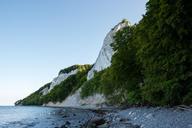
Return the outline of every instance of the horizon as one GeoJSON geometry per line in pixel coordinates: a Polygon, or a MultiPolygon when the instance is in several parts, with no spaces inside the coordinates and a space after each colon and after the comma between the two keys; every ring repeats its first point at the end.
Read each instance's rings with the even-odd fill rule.
{"type": "Polygon", "coordinates": [[[0,15],[2,19],[0,22],[0,39],[1,43],[0,52],[1,56],[0,71],[1,82],[0,87],[0,106],[12,106],[14,102],[25,97],[38,89],[48,82],[52,81],[53,78],[57,76],[59,70],[75,64],[93,64],[96,60],[103,43],[104,38],[111,29],[123,19],[128,19],[133,24],[138,23],[145,11],[145,5],[148,0],[138,0],[134,1],[128,0],[113,1],[113,4],[108,0],[104,1],[100,0],[96,0],[91,2],[87,0],[77,2],[66,0],[67,1],[59,0],[56,2],[49,0],[37,0],[29,1],[21,0],[17,1],[12,0],[8,1],[0,1],[0,15]]]}

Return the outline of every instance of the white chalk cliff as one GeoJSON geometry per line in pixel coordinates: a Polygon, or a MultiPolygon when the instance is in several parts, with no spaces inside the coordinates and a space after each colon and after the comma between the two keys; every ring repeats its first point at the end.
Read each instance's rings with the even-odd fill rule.
{"type": "Polygon", "coordinates": [[[47,87],[45,88],[41,91],[43,95],[45,95],[49,93],[54,87],[58,85],[65,80],[70,76],[76,74],[78,71],[78,69],[74,69],[76,70],[72,70],[71,72],[67,73],[60,73],[57,77],[53,79],[50,85],[50,87],[47,87]]]}
{"type": "Polygon", "coordinates": [[[94,77],[94,73],[97,72],[101,71],[105,69],[111,65],[111,60],[114,53],[113,49],[112,49],[111,45],[114,41],[113,37],[114,37],[116,32],[125,27],[129,25],[128,24],[127,22],[122,22],[120,23],[113,28],[107,35],[104,40],[102,48],[96,61],[94,65],[90,71],[88,72],[87,79],[89,80],[94,77]]]}
{"type": "MultiPolygon", "coordinates": [[[[116,33],[116,32],[129,25],[128,22],[121,22],[113,28],[111,30],[106,36],[104,40],[103,45],[100,52],[98,57],[97,57],[96,61],[92,67],[88,72],[87,75],[87,80],[89,80],[93,78],[94,77],[94,73],[97,72],[101,71],[105,69],[111,65],[111,60],[114,53],[114,50],[113,50],[111,45],[114,41],[114,37],[116,33]]],[[[61,102],[58,102],[54,103],[50,102],[46,104],[43,105],[46,106],[53,106],[62,107],[66,106],[77,107],[95,107],[103,105],[106,101],[106,99],[104,95],[100,94],[95,94],[84,99],[81,99],[80,92],[81,94],[81,86],[79,89],[74,92],[76,93],[71,94],[61,102]]],[[[68,68],[61,70],[58,76],[52,80],[52,82],[43,87],[39,89],[41,96],[47,95],[52,89],[71,76],[77,74],[80,70],[77,65],[76,67],[75,65],[68,68]]],[[[22,106],[22,100],[16,102],[17,105],[21,104],[22,106]]],[[[39,91],[35,92],[38,93],[38,92],[39,91]]]]}
{"type": "MultiPolygon", "coordinates": [[[[89,80],[94,77],[94,73],[97,72],[101,71],[105,69],[111,65],[111,60],[114,53],[113,49],[112,49],[111,45],[114,41],[114,37],[116,32],[129,25],[128,24],[127,22],[121,22],[112,29],[111,30],[107,35],[104,40],[103,45],[100,52],[98,57],[96,61],[91,69],[88,73],[87,78],[87,80],[89,80]]],[[[69,96],[62,102],[58,102],[55,104],[50,102],[44,106],[65,106],[82,107],[95,107],[101,105],[106,101],[104,96],[101,94],[96,94],[92,96],[90,96],[84,99],[80,99],[80,94],[81,88],[78,90],[73,94],[69,96]]]]}
{"type": "Polygon", "coordinates": [[[59,77],[54,78],[52,82],[51,81],[50,89],[48,91],[50,92],[55,86],[60,84],[61,82],[65,80],[70,76],[76,74],[78,71],[78,69],[74,69],[76,70],[72,70],[71,72],[67,73],[62,73],[57,76],[59,77]]]}
{"type": "Polygon", "coordinates": [[[44,106],[59,107],[77,107],[88,108],[92,108],[101,107],[105,101],[105,97],[103,95],[97,94],[96,94],[92,96],[86,97],[88,98],[82,99],[80,97],[80,93],[81,89],[78,90],[73,94],[67,97],[64,101],[60,102],[52,103],[54,102],[50,102],[47,104],[42,105],[44,106]]]}

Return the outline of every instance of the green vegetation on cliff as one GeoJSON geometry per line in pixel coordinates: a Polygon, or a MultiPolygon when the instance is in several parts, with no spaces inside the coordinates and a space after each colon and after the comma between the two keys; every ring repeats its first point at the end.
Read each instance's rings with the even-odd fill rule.
{"type": "Polygon", "coordinates": [[[74,65],[72,66],[67,68],[60,71],[59,74],[59,75],[63,73],[68,73],[72,71],[73,70],[77,69],[79,71],[75,74],[70,76],[65,80],[58,85],[53,88],[48,94],[44,95],[43,94],[43,90],[47,88],[48,90],[50,87],[51,83],[49,83],[42,87],[37,91],[33,93],[27,97],[22,100],[20,100],[17,102],[16,103],[17,105],[21,104],[22,105],[43,105],[44,103],[48,103],[49,101],[53,102],[62,101],[68,96],[73,93],[86,81],[86,77],[87,73],[91,67],[91,65],[74,65]]]}
{"type": "MultiPolygon", "coordinates": [[[[138,24],[126,27],[117,32],[114,38],[114,42],[112,46],[115,52],[112,58],[112,63],[110,67],[102,71],[96,73],[92,79],[88,81],[86,79],[87,73],[91,66],[80,66],[80,71],[76,74],[71,76],[53,89],[51,92],[44,96],[41,93],[42,88],[23,100],[19,101],[21,103],[25,105],[40,105],[49,102],[63,101],[66,97],[75,92],[78,88],[82,87],[81,98],[85,98],[97,93],[104,94],[108,102],[112,104],[139,105],[145,104],[154,105],[167,105],[171,106],[181,104],[192,104],[192,8],[192,1],[186,0],[149,0],[147,4],[147,9],[146,13],[138,24]]],[[[73,66],[60,71],[60,73],[67,73],[79,67],[77,64],[73,66]]],[[[121,22],[129,22],[124,20],[121,22]]],[[[50,86],[49,82],[46,86],[50,86]]]]}
{"type": "Polygon", "coordinates": [[[111,67],[99,73],[97,73],[93,79],[85,83],[80,96],[84,97],[92,94],[98,92],[105,94],[107,98],[111,103],[118,104],[141,104],[164,105],[192,104],[192,8],[192,2],[185,0],[150,0],[147,4],[147,11],[142,20],[136,25],[127,27],[116,33],[115,41],[112,45],[115,53],[112,59],[112,63],[111,67]]]}
{"type": "Polygon", "coordinates": [[[175,105],[179,104],[188,103],[192,99],[191,95],[192,83],[192,23],[192,11],[191,9],[192,5],[192,1],[182,0],[150,0],[147,4],[147,13],[141,21],[137,26],[135,37],[135,41],[138,47],[137,54],[138,61],[142,64],[142,72],[144,76],[143,80],[145,85],[142,88],[142,97],[144,101],[151,104],[162,105],[175,105]]]}
{"type": "Polygon", "coordinates": [[[84,66],[80,68],[77,74],[69,76],[69,77],[58,85],[54,87],[51,91],[51,92],[44,96],[43,97],[43,101],[44,103],[53,102],[58,102],[56,101],[62,102],[65,98],[71,94],[75,93],[76,90],[80,88],[87,79],[86,80],[87,73],[90,68],[90,66],[84,66]]]}
{"type": "MultiPolygon", "coordinates": [[[[94,78],[86,82],[82,88],[81,94],[82,98],[91,95],[95,93],[102,93],[107,97],[108,101],[109,102],[113,104],[125,104],[123,103],[132,104],[137,104],[141,103],[140,87],[142,82],[141,65],[137,63],[136,56],[136,48],[134,45],[134,37],[133,33],[135,29],[135,26],[128,26],[121,30],[116,33],[115,38],[114,36],[115,41],[112,45],[112,46],[115,52],[116,51],[112,58],[112,66],[102,71],[95,74],[94,78]]],[[[124,20],[123,22],[128,22],[124,20]]]]}
{"type": "Polygon", "coordinates": [[[50,84],[52,83],[49,83],[47,84],[42,87],[37,91],[33,93],[27,97],[22,100],[18,101],[17,104],[28,105],[42,105],[43,102],[41,97],[42,95],[42,90],[46,88],[50,88],[50,84]]]}

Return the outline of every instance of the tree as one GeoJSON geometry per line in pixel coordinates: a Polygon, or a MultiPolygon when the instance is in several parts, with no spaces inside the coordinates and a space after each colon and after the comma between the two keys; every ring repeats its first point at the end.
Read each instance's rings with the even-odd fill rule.
{"type": "Polygon", "coordinates": [[[138,48],[137,53],[139,59],[143,66],[144,81],[145,85],[143,89],[143,95],[145,100],[154,104],[162,105],[167,104],[172,105],[181,104],[184,96],[188,94],[192,87],[192,24],[192,10],[191,12],[192,3],[191,1],[183,0],[150,0],[147,4],[147,12],[137,27],[136,34],[138,44],[138,48]]]}
{"type": "Polygon", "coordinates": [[[112,64],[110,68],[106,70],[106,71],[103,75],[102,80],[104,91],[104,93],[108,95],[112,100],[117,99],[116,102],[124,103],[129,104],[137,104],[141,98],[140,95],[140,85],[142,81],[141,69],[139,64],[137,63],[136,54],[136,50],[134,42],[134,32],[135,26],[128,26],[118,31],[114,37],[114,43],[112,44],[113,50],[114,48],[115,53],[112,58],[112,64]]]}

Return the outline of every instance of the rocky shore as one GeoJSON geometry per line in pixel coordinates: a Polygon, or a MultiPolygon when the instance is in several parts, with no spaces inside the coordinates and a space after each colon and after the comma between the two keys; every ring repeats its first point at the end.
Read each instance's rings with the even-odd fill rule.
{"type": "Polygon", "coordinates": [[[62,117],[66,120],[65,124],[60,127],[61,128],[138,128],[141,126],[137,125],[133,125],[128,118],[122,118],[118,116],[115,116],[113,115],[119,111],[118,109],[104,108],[106,109],[74,109],[71,111],[70,111],[62,110],[58,113],[64,116],[62,117]]]}
{"type": "Polygon", "coordinates": [[[192,113],[191,109],[170,108],[152,107],[131,107],[133,108],[120,109],[116,108],[94,109],[75,109],[71,111],[66,111],[61,110],[60,113],[66,121],[65,124],[57,128],[192,128],[192,113]]]}
{"type": "Polygon", "coordinates": [[[19,106],[13,107],[0,107],[0,116],[1,114],[0,123],[0,128],[192,128],[192,107],[180,106],[172,108],[158,107],[132,107],[120,108],[110,107],[99,109],[87,109],[66,107],[62,108],[54,107],[46,107],[24,106],[19,106]]]}

